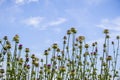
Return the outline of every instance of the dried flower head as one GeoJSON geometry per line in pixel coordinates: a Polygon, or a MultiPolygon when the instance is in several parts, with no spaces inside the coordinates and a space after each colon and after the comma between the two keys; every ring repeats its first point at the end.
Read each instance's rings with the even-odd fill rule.
{"type": "Polygon", "coordinates": [[[79,42],[81,42],[86,39],[85,38],[84,36],[79,36],[78,39],[79,42]]]}

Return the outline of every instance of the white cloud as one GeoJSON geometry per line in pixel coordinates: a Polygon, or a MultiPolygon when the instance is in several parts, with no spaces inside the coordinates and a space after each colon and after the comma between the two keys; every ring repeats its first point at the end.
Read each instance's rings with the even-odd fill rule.
{"type": "Polygon", "coordinates": [[[28,2],[39,2],[39,0],[28,0],[28,2]]]}
{"type": "Polygon", "coordinates": [[[65,18],[58,18],[58,20],[50,22],[49,25],[52,26],[56,26],[61,24],[67,21],[65,18]]]}
{"type": "Polygon", "coordinates": [[[39,2],[39,0],[15,0],[15,4],[19,5],[27,3],[35,2],[39,2]]]}
{"type": "Polygon", "coordinates": [[[25,2],[25,0],[15,0],[15,3],[18,4],[24,4],[25,2]]]}
{"type": "Polygon", "coordinates": [[[31,26],[37,28],[38,28],[40,24],[44,19],[43,17],[31,17],[29,18],[24,20],[23,23],[29,26],[31,26]]]}
{"type": "MultiPolygon", "coordinates": [[[[37,16],[39,17],[31,17],[24,20],[21,22],[28,26],[35,28],[37,28],[39,30],[45,30],[49,27],[52,27],[57,26],[64,23],[65,21],[66,23],[66,19],[64,18],[59,18],[56,20],[50,21],[45,18],[46,17],[41,17],[37,16]]],[[[61,30],[60,29],[56,27],[54,30],[54,31],[59,33],[61,30]]]]}
{"type": "Polygon", "coordinates": [[[97,27],[105,29],[113,30],[118,31],[120,31],[120,17],[118,17],[111,20],[109,19],[105,19],[101,20],[101,24],[97,25],[97,27]]]}

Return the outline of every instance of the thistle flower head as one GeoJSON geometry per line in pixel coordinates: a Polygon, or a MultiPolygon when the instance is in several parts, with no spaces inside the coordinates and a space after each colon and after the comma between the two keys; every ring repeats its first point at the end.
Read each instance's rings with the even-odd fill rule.
{"type": "Polygon", "coordinates": [[[35,58],[35,54],[32,54],[31,57],[33,60],[35,58]]]}
{"type": "Polygon", "coordinates": [[[45,50],[44,53],[44,55],[48,55],[48,50],[45,50]]]}
{"type": "Polygon", "coordinates": [[[20,36],[16,35],[13,37],[13,41],[16,41],[14,42],[19,43],[19,37],[20,36]]]}
{"type": "Polygon", "coordinates": [[[106,60],[108,61],[112,60],[112,56],[108,55],[110,56],[107,56],[106,60]]]}
{"type": "Polygon", "coordinates": [[[108,39],[111,37],[107,34],[106,37],[108,39]]]}
{"type": "Polygon", "coordinates": [[[52,46],[53,49],[57,49],[58,47],[57,43],[54,43],[52,46]]]}
{"type": "Polygon", "coordinates": [[[61,72],[65,72],[66,70],[67,69],[63,66],[61,66],[60,69],[61,72]]]}
{"type": "Polygon", "coordinates": [[[22,44],[19,44],[18,49],[21,50],[23,46],[22,44]]]}
{"type": "Polygon", "coordinates": [[[79,42],[81,42],[86,39],[85,38],[84,36],[79,36],[78,39],[79,42]]]}
{"type": "Polygon", "coordinates": [[[70,73],[71,76],[74,76],[75,74],[75,70],[71,70],[70,73]]]}
{"type": "Polygon", "coordinates": [[[67,38],[68,37],[64,36],[63,39],[66,40],[67,38]]]}
{"type": "Polygon", "coordinates": [[[114,45],[114,41],[110,42],[113,44],[111,45],[114,45]]]}
{"type": "Polygon", "coordinates": [[[27,53],[30,52],[29,48],[25,48],[25,52],[27,53]]]}
{"type": "Polygon", "coordinates": [[[3,74],[5,72],[4,69],[0,69],[0,73],[3,74]]]}
{"type": "Polygon", "coordinates": [[[57,48],[57,52],[60,52],[60,48],[57,48]]]}
{"type": "Polygon", "coordinates": [[[120,36],[117,36],[116,39],[120,39],[120,36]]]}
{"type": "Polygon", "coordinates": [[[37,68],[39,66],[39,62],[38,61],[34,61],[34,64],[37,68]]]}
{"type": "Polygon", "coordinates": [[[108,34],[109,32],[108,28],[107,30],[106,28],[103,32],[105,33],[103,34],[108,34]]]}
{"type": "Polygon", "coordinates": [[[47,68],[50,69],[51,68],[51,64],[47,64],[47,68]]]}
{"type": "Polygon", "coordinates": [[[8,37],[6,36],[5,35],[3,39],[5,40],[8,40],[8,37]]]}
{"type": "Polygon", "coordinates": [[[71,30],[68,30],[67,33],[67,35],[70,35],[71,34],[71,30]]]}
{"type": "Polygon", "coordinates": [[[75,34],[76,32],[77,34],[77,31],[73,26],[71,29],[71,32],[75,34]]]}

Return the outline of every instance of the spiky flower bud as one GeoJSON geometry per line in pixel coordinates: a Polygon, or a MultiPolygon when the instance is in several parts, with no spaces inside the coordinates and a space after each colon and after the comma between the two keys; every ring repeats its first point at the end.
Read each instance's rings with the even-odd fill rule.
{"type": "Polygon", "coordinates": [[[60,52],[60,48],[57,48],[57,52],[60,52]]]}
{"type": "Polygon", "coordinates": [[[59,54],[57,58],[59,59],[57,60],[62,60],[62,58],[59,54]]]}
{"type": "Polygon", "coordinates": [[[62,78],[59,74],[57,77],[57,80],[62,80],[62,78]]]}
{"type": "Polygon", "coordinates": [[[39,62],[38,61],[34,61],[34,64],[37,68],[39,66],[39,62]]]}
{"type": "Polygon", "coordinates": [[[41,74],[43,74],[43,71],[41,70],[38,72],[41,74]]]}
{"type": "Polygon", "coordinates": [[[61,66],[60,69],[61,72],[65,72],[66,70],[67,69],[63,66],[61,66]]]}
{"type": "Polygon", "coordinates": [[[30,51],[29,48],[25,48],[25,52],[28,53],[30,51]]]}
{"type": "Polygon", "coordinates": [[[4,69],[0,69],[0,73],[3,74],[5,72],[4,69]]]}
{"type": "Polygon", "coordinates": [[[57,49],[58,47],[57,43],[54,43],[52,47],[53,49],[57,49]]]}
{"type": "Polygon", "coordinates": [[[68,30],[67,33],[67,35],[70,35],[71,34],[71,30],[68,30]]]}
{"type": "Polygon", "coordinates": [[[48,48],[48,51],[52,50],[50,49],[52,48],[48,48]]]}
{"type": "Polygon", "coordinates": [[[26,69],[30,69],[30,65],[25,66],[28,68],[26,69]]]}
{"type": "Polygon", "coordinates": [[[111,45],[114,45],[114,41],[110,42],[113,44],[111,45]]]}
{"type": "Polygon", "coordinates": [[[106,35],[106,38],[109,39],[111,37],[108,35],[106,35]]]}
{"type": "Polygon", "coordinates": [[[5,35],[3,39],[5,40],[8,40],[8,37],[6,36],[5,35]]]}
{"type": "Polygon", "coordinates": [[[35,58],[35,54],[32,54],[31,58],[34,59],[35,58]]]}
{"type": "Polygon", "coordinates": [[[18,47],[19,50],[21,50],[23,46],[21,43],[18,47]]]}
{"type": "Polygon", "coordinates": [[[112,56],[107,56],[106,60],[108,61],[112,60],[112,56]]]}
{"type": "Polygon", "coordinates": [[[89,45],[87,44],[85,44],[85,48],[89,48],[89,45]]]}
{"type": "Polygon", "coordinates": [[[95,46],[95,43],[92,43],[92,46],[95,46]]]}
{"type": "Polygon", "coordinates": [[[75,74],[75,70],[71,70],[70,73],[71,76],[74,76],[75,74]]]}
{"type": "Polygon", "coordinates": [[[86,52],[82,55],[85,57],[90,54],[87,52],[86,52]]]}
{"type": "Polygon", "coordinates": [[[41,62],[43,62],[43,59],[41,59],[41,62]]]}
{"type": "Polygon", "coordinates": [[[47,67],[49,70],[51,68],[51,64],[48,64],[47,67]]]}
{"type": "Polygon", "coordinates": [[[104,31],[105,34],[108,34],[109,32],[108,28],[107,30],[106,28],[104,31]]]}
{"type": "Polygon", "coordinates": [[[120,36],[117,36],[116,39],[120,39],[120,36]]]}
{"type": "Polygon", "coordinates": [[[79,36],[78,39],[79,42],[81,42],[86,39],[85,38],[84,36],[79,36]]]}
{"type": "Polygon", "coordinates": [[[77,33],[77,30],[76,29],[72,27],[71,30],[72,33],[77,33]]]}
{"type": "Polygon", "coordinates": [[[44,54],[44,55],[48,55],[49,54],[47,49],[46,51],[45,49],[44,54]]]}
{"type": "Polygon", "coordinates": [[[27,56],[26,61],[27,62],[29,62],[29,58],[27,56]]]}
{"type": "Polygon", "coordinates": [[[66,40],[67,38],[68,37],[64,36],[63,39],[66,40]]]}
{"type": "Polygon", "coordinates": [[[20,36],[16,35],[13,37],[13,41],[16,41],[14,42],[19,43],[19,37],[20,36]]]}

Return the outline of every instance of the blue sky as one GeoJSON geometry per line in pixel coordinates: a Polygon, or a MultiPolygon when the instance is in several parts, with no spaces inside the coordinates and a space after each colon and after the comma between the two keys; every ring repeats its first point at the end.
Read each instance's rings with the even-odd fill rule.
{"type": "Polygon", "coordinates": [[[63,36],[67,33],[65,32],[72,27],[75,27],[78,31],[77,36],[82,35],[86,36],[86,40],[89,42],[93,42],[97,40],[98,42],[102,42],[104,34],[103,36],[102,32],[105,28],[110,29],[111,33],[111,37],[115,38],[115,36],[120,34],[120,1],[118,0],[0,0],[0,38],[1,38],[6,35],[11,39],[15,34],[19,35],[21,40],[19,41],[24,45],[24,49],[25,47],[29,47],[31,49],[31,53],[40,54],[47,48],[55,42],[59,43],[57,44],[62,44],[62,40],[63,36]]]}

